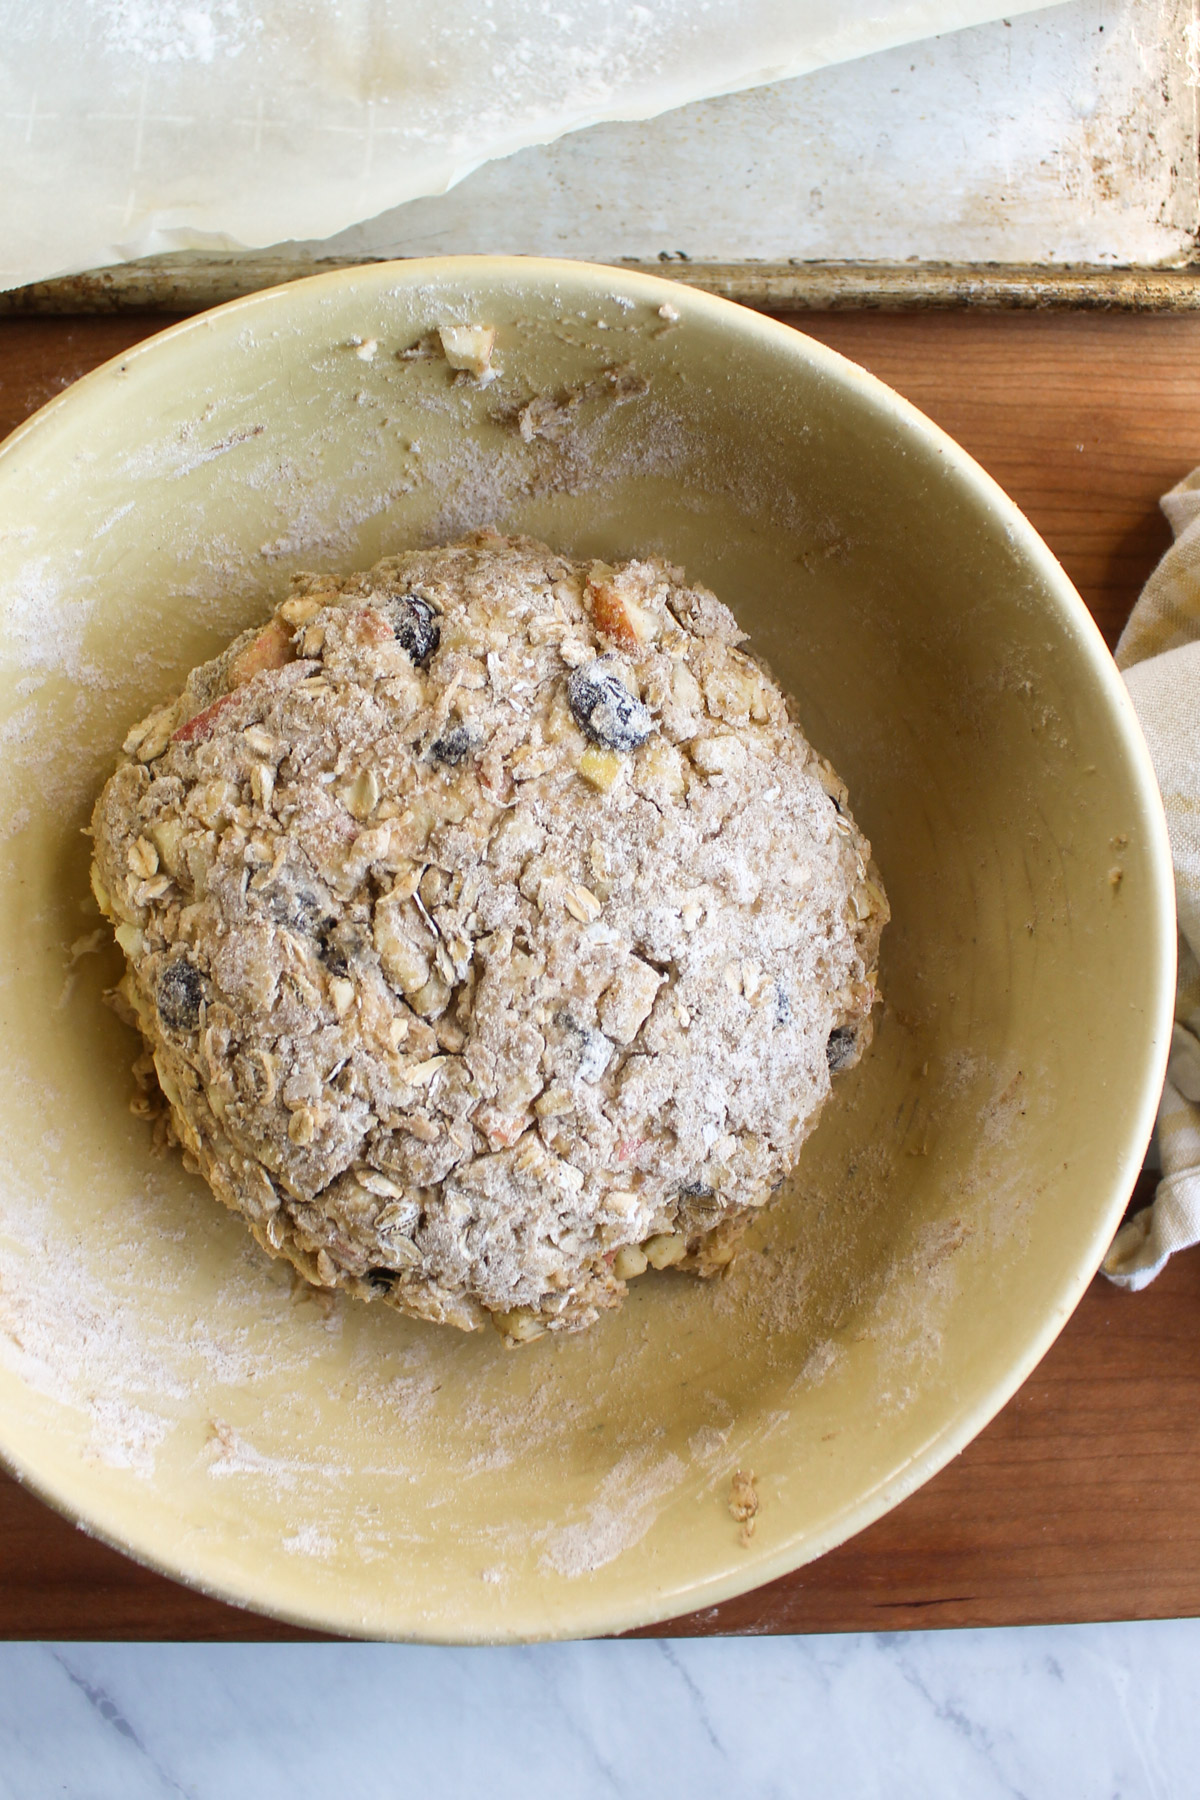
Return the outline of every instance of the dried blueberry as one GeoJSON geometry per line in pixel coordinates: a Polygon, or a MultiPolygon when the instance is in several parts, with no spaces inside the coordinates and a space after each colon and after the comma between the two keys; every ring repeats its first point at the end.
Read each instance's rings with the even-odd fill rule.
{"type": "Polygon", "coordinates": [[[467,757],[474,745],[474,736],[468,727],[461,723],[450,728],[431,744],[430,753],[435,760],[450,765],[457,765],[467,757]]]}
{"type": "Polygon", "coordinates": [[[827,1041],[826,1048],[827,1063],[831,1073],[835,1073],[846,1067],[856,1059],[858,1044],[857,1034],[854,1028],[843,1026],[832,1031],[827,1041]]]}
{"type": "Polygon", "coordinates": [[[677,1216],[681,1225],[690,1232],[710,1230],[722,1213],[723,1208],[713,1189],[700,1180],[693,1180],[679,1189],[677,1216]]]}
{"type": "Polygon", "coordinates": [[[440,629],[434,609],[428,601],[415,593],[393,597],[384,608],[391,623],[395,636],[416,667],[424,666],[437,650],[440,642],[440,629]]]}
{"type": "Polygon", "coordinates": [[[349,921],[338,922],[331,916],[320,921],[314,933],[321,961],[334,977],[346,977],[351,962],[364,950],[366,939],[361,929],[349,921]]]}
{"type": "Polygon", "coordinates": [[[366,1273],[366,1279],[374,1287],[383,1291],[388,1291],[399,1279],[398,1271],[387,1267],[379,1266],[368,1269],[366,1273]]]}
{"type": "Polygon", "coordinates": [[[318,952],[323,964],[335,978],[345,978],[348,973],[348,960],[343,951],[329,939],[318,939],[318,952]]]}
{"type": "Polygon", "coordinates": [[[573,671],[567,683],[568,702],[574,718],[588,737],[601,747],[621,751],[633,751],[648,738],[652,729],[652,719],[646,707],[629,692],[616,671],[598,659],[573,671]]]}
{"type": "Polygon", "coordinates": [[[792,1015],[792,1007],[790,995],[785,987],[777,981],[774,985],[775,1021],[777,1027],[782,1027],[790,1022],[792,1015]]]}
{"type": "Polygon", "coordinates": [[[332,916],[326,917],[328,901],[312,891],[295,890],[287,886],[282,886],[271,893],[269,903],[272,916],[281,924],[293,927],[301,933],[310,934],[317,932],[322,923],[333,924],[332,916]]]}
{"type": "Polygon", "coordinates": [[[162,1023],[170,1030],[189,1033],[198,1025],[204,993],[203,979],[199,971],[187,956],[183,955],[168,965],[160,977],[157,990],[157,1006],[162,1023]]]}
{"type": "Polygon", "coordinates": [[[702,1181],[695,1179],[681,1186],[679,1192],[681,1198],[704,1199],[714,1199],[714,1190],[702,1181]]]}
{"type": "Polygon", "coordinates": [[[555,1015],[554,1022],[558,1027],[568,1033],[573,1040],[578,1053],[577,1078],[586,1083],[596,1083],[603,1077],[612,1058],[614,1047],[610,1039],[597,1029],[580,1023],[565,1008],[555,1015]]]}

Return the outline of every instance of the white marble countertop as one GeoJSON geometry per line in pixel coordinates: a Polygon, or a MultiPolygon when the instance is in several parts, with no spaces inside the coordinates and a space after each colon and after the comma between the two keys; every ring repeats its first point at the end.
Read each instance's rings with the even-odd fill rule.
{"type": "Polygon", "coordinates": [[[551,1793],[572,1800],[643,1796],[838,1796],[838,1800],[1143,1800],[1176,1800],[1200,1786],[1200,1620],[1156,1623],[880,1635],[585,1643],[476,1650],[366,1644],[294,1645],[0,1644],[0,1797],[4,1800],[243,1800],[323,1800],[551,1793]]]}

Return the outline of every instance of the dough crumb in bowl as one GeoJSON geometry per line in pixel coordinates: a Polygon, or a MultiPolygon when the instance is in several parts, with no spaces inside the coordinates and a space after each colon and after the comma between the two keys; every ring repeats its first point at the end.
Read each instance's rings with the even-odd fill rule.
{"type": "Polygon", "coordinates": [[[588,1325],[650,1266],[713,1276],[729,1264],[744,1225],[787,1175],[830,1090],[830,1074],[856,1062],[869,1040],[885,896],[837,775],[808,745],[724,604],[669,564],[574,562],[531,540],[481,532],[453,546],[403,553],[359,574],[298,576],[276,612],[190,676],[182,693],[135,726],[94,811],[93,887],[128,960],[118,999],[145,1038],[172,1136],[268,1252],[285,1257],[311,1282],[468,1330],[491,1320],[512,1343],[588,1325]]]}

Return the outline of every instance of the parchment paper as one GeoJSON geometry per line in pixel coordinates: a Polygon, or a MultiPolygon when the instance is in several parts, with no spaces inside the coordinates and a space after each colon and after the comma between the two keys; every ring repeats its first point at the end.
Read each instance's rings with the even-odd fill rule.
{"type": "Polygon", "coordinates": [[[599,121],[643,119],[691,101],[799,74],[921,37],[1038,9],[1024,0],[1005,7],[983,0],[609,0],[136,0],[0,0],[0,288],[169,250],[240,248],[324,237],[412,198],[442,192],[481,163],[599,121]]]}

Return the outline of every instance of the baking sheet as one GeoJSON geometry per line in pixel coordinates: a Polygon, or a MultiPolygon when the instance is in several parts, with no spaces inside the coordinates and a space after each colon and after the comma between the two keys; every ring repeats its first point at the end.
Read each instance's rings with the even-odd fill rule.
{"type": "Polygon", "coordinates": [[[122,305],[202,307],[324,264],[393,256],[502,251],[655,264],[694,283],[759,304],[801,306],[975,304],[1182,308],[1200,301],[1194,258],[1200,225],[1197,0],[1070,0],[1067,4],[864,58],[793,80],[694,104],[644,123],[599,125],[483,167],[445,195],[416,200],[335,236],[238,254],[223,250],[162,256],[0,298],[0,310],[86,310],[122,305]]]}

